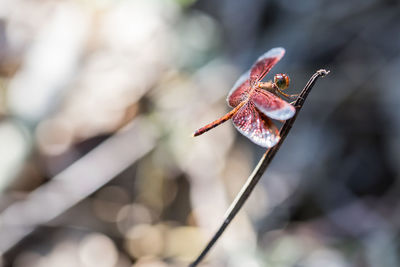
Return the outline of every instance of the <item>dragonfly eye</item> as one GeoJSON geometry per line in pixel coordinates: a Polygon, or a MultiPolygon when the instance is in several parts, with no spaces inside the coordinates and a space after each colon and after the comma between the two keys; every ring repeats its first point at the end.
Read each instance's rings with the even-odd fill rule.
{"type": "Polygon", "coordinates": [[[277,87],[281,90],[286,90],[284,89],[288,88],[290,81],[288,75],[284,74],[276,74],[274,77],[274,82],[277,87]]]}

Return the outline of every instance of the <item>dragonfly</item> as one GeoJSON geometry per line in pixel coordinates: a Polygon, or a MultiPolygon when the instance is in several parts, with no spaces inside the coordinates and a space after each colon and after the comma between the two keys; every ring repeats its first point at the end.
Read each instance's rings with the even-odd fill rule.
{"type": "Polygon", "coordinates": [[[280,141],[279,131],[271,119],[282,121],[288,120],[293,117],[296,111],[294,106],[282,99],[282,96],[289,98],[296,96],[287,94],[282,91],[289,87],[290,80],[288,75],[282,73],[274,75],[273,81],[262,82],[263,79],[272,68],[285,54],[285,48],[278,47],[270,50],[259,57],[248,71],[241,75],[230,91],[226,99],[229,106],[233,108],[230,112],[218,119],[208,124],[194,132],[193,136],[198,136],[231,119],[236,129],[242,134],[258,145],[268,148],[272,147],[280,141]]]}

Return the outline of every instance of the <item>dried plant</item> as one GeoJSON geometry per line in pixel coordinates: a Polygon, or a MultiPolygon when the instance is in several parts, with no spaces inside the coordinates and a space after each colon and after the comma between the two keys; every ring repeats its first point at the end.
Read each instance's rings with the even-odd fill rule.
{"type": "Polygon", "coordinates": [[[191,267],[197,266],[215,244],[236,215],[242,207],[248,198],[262,176],[264,174],[270,163],[280,148],[286,137],[289,133],[297,117],[299,112],[303,106],[307,97],[318,78],[325,76],[330,72],[322,68],[312,75],[302,91],[298,96],[294,104],[296,111],[295,115],[284,123],[284,124],[280,130],[279,134],[281,138],[277,144],[266,151],[253,171],[237,196],[229,208],[226,214],[227,214],[223,222],[194,262],[189,265],[191,267]]]}

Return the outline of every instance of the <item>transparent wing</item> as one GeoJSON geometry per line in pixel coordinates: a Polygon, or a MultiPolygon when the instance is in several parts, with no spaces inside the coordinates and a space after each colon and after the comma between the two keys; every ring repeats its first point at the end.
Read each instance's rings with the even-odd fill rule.
{"type": "Polygon", "coordinates": [[[295,112],[295,108],[291,105],[277,96],[272,93],[265,90],[259,89],[255,89],[252,93],[250,97],[249,101],[254,103],[255,106],[263,113],[267,116],[273,119],[280,120],[286,120],[294,116],[295,112]]]}
{"type": "Polygon", "coordinates": [[[229,93],[227,97],[227,101],[229,106],[231,107],[235,107],[244,100],[248,98],[248,94],[251,88],[250,86],[249,79],[250,71],[247,71],[247,72],[241,75],[232,88],[229,93]]]}
{"type": "Polygon", "coordinates": [[[268,51],[258,58],[256,62],[253,65],[250,70],[250,82],[252,82],[261,81],[265,76],[278,61],[282,58],[285,53],[285,49],[280,47],[276,48],[274,48],[268,51]]]}
{"type": "Polygon", "coordinates": [[[232,122],[239,132],[248,138],[253,142],[261,146],[269,148],[275,145],[280,139],[278,130],[271,120],[269,119],[257,110],[253,103],[249,101],[232,117],[232,122]]]}

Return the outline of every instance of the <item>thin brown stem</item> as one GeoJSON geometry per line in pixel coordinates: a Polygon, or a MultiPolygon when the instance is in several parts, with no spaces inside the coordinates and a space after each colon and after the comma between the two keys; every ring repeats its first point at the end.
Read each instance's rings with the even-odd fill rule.
{"type": "Polygon", "coordinates": [[[194,262],[189,265],[191,267],[197,266],[202,260],[220,237],[244,204],[276,154],[290,131],[296,119],[299,112],[304,104],[306,98],[319,77],[323,77],[329,73],[326,69],[322,69],[314,73],[307,83],[294,104],[297,113],[290,119],[285,122],[280,131],[281,140],[273,147],[268,149],[262,157],[250,176],[249,177],[239,193],[229,208],[226,214],[227,214],[222,224],[202,251],[194,262]]]}

